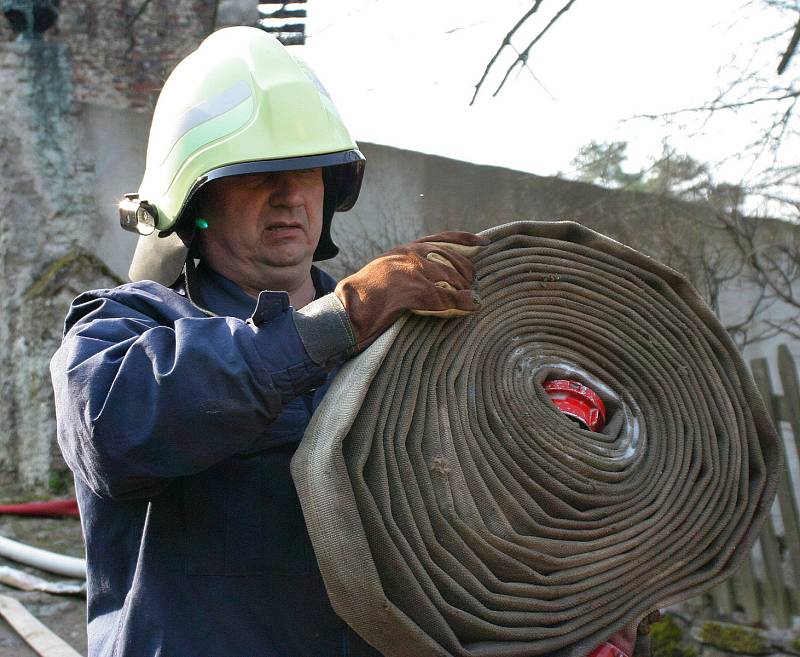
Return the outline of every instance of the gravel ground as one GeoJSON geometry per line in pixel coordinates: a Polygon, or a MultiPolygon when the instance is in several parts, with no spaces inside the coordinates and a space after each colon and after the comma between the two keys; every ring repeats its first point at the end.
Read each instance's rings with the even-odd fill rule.
{"type": "MultiPolygon", "coordinates": [[[[23,592],[0,583],[0,593],[18,599],[43,624],[83,655],[87,653],[87,644],[85,622],[85,598],[34,592],[23,592]]],[[[84,558],[84,553],[80,525],[77,519],[69,518],[59,519],[0,516],[0,536],[59,553],[84,558]]],[[[0,617],[0,657],[38,657],[37,653],[28,646],[4,620],[0,617]]],[[[47,573],[0,558],[0,566],[8,566],[31,573],[50,581],[67,581],[60,576],[47,573]]]]}

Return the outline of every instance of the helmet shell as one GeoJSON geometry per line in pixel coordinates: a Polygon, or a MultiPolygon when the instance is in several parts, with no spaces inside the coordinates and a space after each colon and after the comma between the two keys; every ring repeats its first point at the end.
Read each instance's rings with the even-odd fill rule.
{"type": "MultiPolygon", "coordinates": [[[[352,153],[357,149],[326,90],[309,68],[291,54],[275,38],[256,28],[242,26],[222,29],[207,37],[199,48],[178,64],[163,87],[154,112],[147,149],[146,172],[139,190],[139,198],[158,209],[157,230],[164,231],[172,228],[193,192],[214,176],[214,171],[230,165],[271,160],[274,166],[262,170],[286,170],[304,165],[295,161],[282,166],[281,160],[341,153],[342,159],[328,158],[329,165],[360,159],[352,153]]],[[[227,175],[237,175],[233,168],[227,175]]]]}
{"type": "Polygon", "coordinates": [[[327,91],[311,70],[276,39],[258,28],[240,26],[221,29],[205,39],[200,46],[177,65],[162,88],[153,116],[148,143],[145,174],[138,192],[138,200],[156,210],[156,233],[140,237],[129,274],[132,280],[152,279],[170,285],[178,278],[192,241],[193,227],[179,225],[180,217],[196,192],[212,179],[248,173],[322,167],[325,184],[324,227],[315,260],[333,257],[338,250],[330,239],[330,223],[333,211],[350,209],[357,199],[363,174],[364,159],[342,121],[327,91]]]}

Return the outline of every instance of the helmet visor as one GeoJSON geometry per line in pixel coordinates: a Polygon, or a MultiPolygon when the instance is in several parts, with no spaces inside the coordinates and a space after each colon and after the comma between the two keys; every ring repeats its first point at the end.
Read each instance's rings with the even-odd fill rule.
{"type": "Polygon", "coordinates": [[[343,211],[351,209],[358,198],[364,171],[365,159],[361,152],[355,149],[340,152],[272,160],[262,160],[236,163],[217,168],[205,174],[196,180],[188,195],[181,212],[186,208],[195,194],[209,182],[225,177],[261,173],[299,170],[303,169],[322,168],[326,187],[335,193],[335,211],[343,211]]]}

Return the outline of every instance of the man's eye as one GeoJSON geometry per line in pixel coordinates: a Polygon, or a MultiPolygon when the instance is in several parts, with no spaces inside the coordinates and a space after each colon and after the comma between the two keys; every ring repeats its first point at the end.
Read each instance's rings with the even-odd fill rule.
{"type": "Polygon", "coordinates": [[[316,168],[309,168],[307,169],[301,169],[297,170],[297,173],[304,174],[311,174],[315,173],[320,169],[316,168]]]}
{"type": "Polygon", "coordinates": [[[244,183],[249,186],[256,187],[271,181],[274,177],[274,173],[261,173],[259,174],[255,174],[244,176],[244,183]]]}

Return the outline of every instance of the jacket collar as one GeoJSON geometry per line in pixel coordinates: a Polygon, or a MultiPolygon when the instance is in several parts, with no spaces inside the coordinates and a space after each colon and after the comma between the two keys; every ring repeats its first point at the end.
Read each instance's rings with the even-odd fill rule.
{"type": "MultiPolygon", "coordinates": [[[[183,274],[174,287],[178,291],[186,296],[196,306],[209,316],[228,316],[245,320],[253,316],[258,302],[235,283],[201,261],[197,265],[188,259],[183,274]]],[[[335,286],[335,280],[312,264],[311,273],[317,298],[332,291],[335,286]]]]}

